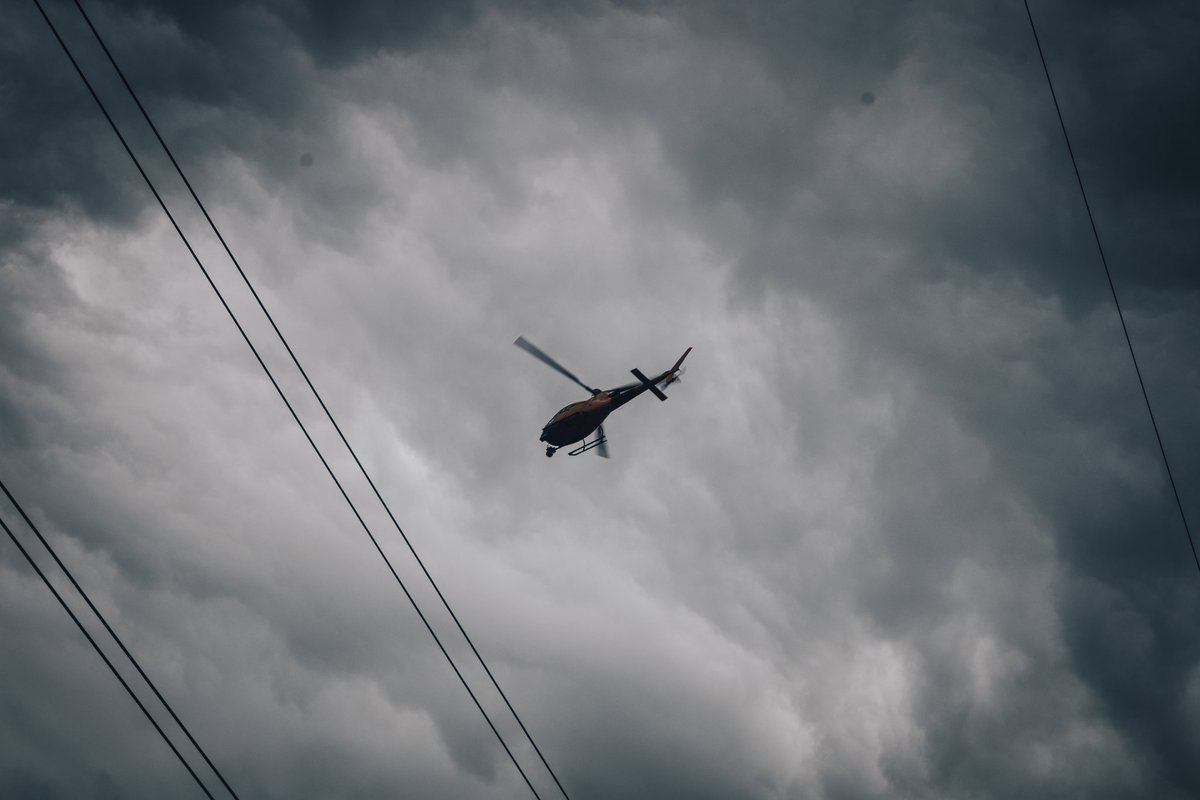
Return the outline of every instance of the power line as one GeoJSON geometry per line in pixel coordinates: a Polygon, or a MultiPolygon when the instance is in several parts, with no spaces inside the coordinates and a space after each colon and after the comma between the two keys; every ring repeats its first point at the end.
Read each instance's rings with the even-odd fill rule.
{"type": "Polygon", "coordinates": [[[240,800],[239,796],[216,766],[185,724],[142,667],[139,661],[127,647],[64,563],[55,550],[1,479],[0,488],[67,578],[89,607],[153,693],[220,781],[225,788],[236,800],[240,800]]]}
{"type": "Polygon", "coordinates": [[[106,665],[186,770],[207,797],[211,800],[216,800],[203,781],[180,752],[100,647],[49,580],[3,519],[0,516],[0,524],[26,560],[106,665]]]}
{"type": "Polygon", "coordinates": [[[1091,207],[1088,200],[1075,155],[1069,137],[1059,102],[1053,84],[1028,1],[1023,0],[1041,62],[1077,181],[1100,258],[1117,312],[1128,349],[1167,475],[1197,570],[1200,571],[1200,558],[1188,523],[1158,425],[1155,419],[1146,387],[1136,356],[1118,297],[1114,281],[1101,242],[1091,207]]]}
{"type": "Polygon", "coordinates": [[[534,796],[540,800],[540,796],[436,633],[402,580],[315,442],[212,278],[129,145],[70,50],[38,0],[33,0],[63,50],[148,187],[233,322],[285,405],[375,548],[476,706],[534,796]]]}
{"type": "Polygon", "coordinates": [[[167,144],[121,68],[79,0],[74,0],[75,5],[146,122],[226,253],[315,398],[418,565],[531,745],[564,796],[569,800],[569,796],[510,701],[419,555],[339,425],[266,306],[167,144]]]}

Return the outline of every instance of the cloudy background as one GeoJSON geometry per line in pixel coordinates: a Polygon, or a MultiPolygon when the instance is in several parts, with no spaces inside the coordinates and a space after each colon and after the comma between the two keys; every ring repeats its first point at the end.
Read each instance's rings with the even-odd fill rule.
{"type": "MultiPolygon", "coordinates": [[[[573,798],[1196,797],[1200,792],[1200,581],[1156,446],[1020,2],[534,3],[246,2],[214,5],[91,1],[90,12],[389,503],[573,798]],[[580,391],[510,344],[523,333],[595,386],[626,383],[630,367],[661,371],[691,344],[690,371],[665,405],[643,397],[609,420],[611,459],[543,457],[538,429],[580,391]]],[[[524,784],[401,594],[30,3],[7,3],[0,41],[0,471],[243,798],[530,797],[524,784]]],[[[1033,4],[1033,8],[1186,511],[1200,518],[1200,278],[1199,13],[1191,2],[1033,4]]],[[[11,545],[0,544],[0,797],[193,797],[200,793],[11,545]]],[[[282,384],[545,799],[557,794],[413,564],[70,4],[46,6],[282,384]]],[[[36,545],[6,501],[0,516],[36,545]]]]}

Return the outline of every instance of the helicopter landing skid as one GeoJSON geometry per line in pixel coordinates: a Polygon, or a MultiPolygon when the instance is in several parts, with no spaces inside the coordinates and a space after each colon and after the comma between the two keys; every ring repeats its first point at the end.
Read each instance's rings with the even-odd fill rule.
{"type": "Polygon", "coordinates": [[[599,436],[594,440],[586,443],[568,452],[568,456],[576,456],[605,444],[607,440],[605,436],[599,436]]]}

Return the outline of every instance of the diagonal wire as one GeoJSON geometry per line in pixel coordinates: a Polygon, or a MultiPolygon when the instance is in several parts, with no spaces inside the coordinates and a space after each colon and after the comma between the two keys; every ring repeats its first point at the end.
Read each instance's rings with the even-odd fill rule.
{"type": "Polygon", "coordinates": [[[1069,137],[1058,99],[1053,84],[1028,0],[1023,0],[1035,42],[1080,191],[1100,258],[1120,321],[1124,336],[1162,459],[1197,570],[1200,571],[1200,559],[1167,455],[1158,424],[1155,418],[1119,300],[1112,275],[1102,245],[1091,207],[1088,200],[1075,155],[1069,137]]]}
{"type": "Polygon", "coordinates": [[[235,799],[240,800],[239,796],[216,766],[185,724],[142,667],[139,661],[128,648],[61,559],[55,550],[1,479],[0,488],[73,586],[86,603],[153,693],[185,735],[226,789],[235,799]]]}
{"type": "Polygon", "coordinates": [[[216,800],[207,787],[190,765],[106,655],[15,535],[4,520],[0,517],[0,524],[29,564],[105,664],[171,750],[203,792],[211,800],[216,800]]]}
{"type": "Polygon", "coordinates": [[[53,23],[46,14],[39,0],[33,0],[52,32],[140,174],[233,322],[257,361],[267,376],[359,523],[433,639],[534,796],[540,797],[512,752],[415,600],[320,450],[277,381],[209,273],[134,153],[53,23]]]}
{"type": "Polygon", "coordinates": [[[74,0],[74,4],[83,18],[179,176],[280,341],[359,469],[426,578],[430,584],[543,764],[567,800],[569,796],[510,701],[419,555],[323,399],[234,254],[152,119],[79,0],[74,0]]]}

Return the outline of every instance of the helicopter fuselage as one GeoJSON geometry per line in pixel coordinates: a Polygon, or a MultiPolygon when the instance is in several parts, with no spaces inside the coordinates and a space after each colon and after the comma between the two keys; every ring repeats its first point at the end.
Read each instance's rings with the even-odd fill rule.
{"type": "Polygon", "coordinates": [[[540,440],[556,447],[561,447],[584,439],[599,427],[605,419],[614,409],[609,392],[602,392],[594,397],[568,405],[555,414],[543,428],[540,440]]]}
{"type": "Polygon", "coordinates": [[[670,370],[650,381],[598,392],[593,397],[567,405],[554,415],[543,428],[540,440],[555,447],[561,447],[584,439],[596,430],[612,412],[670,376],[670,370]]]}

